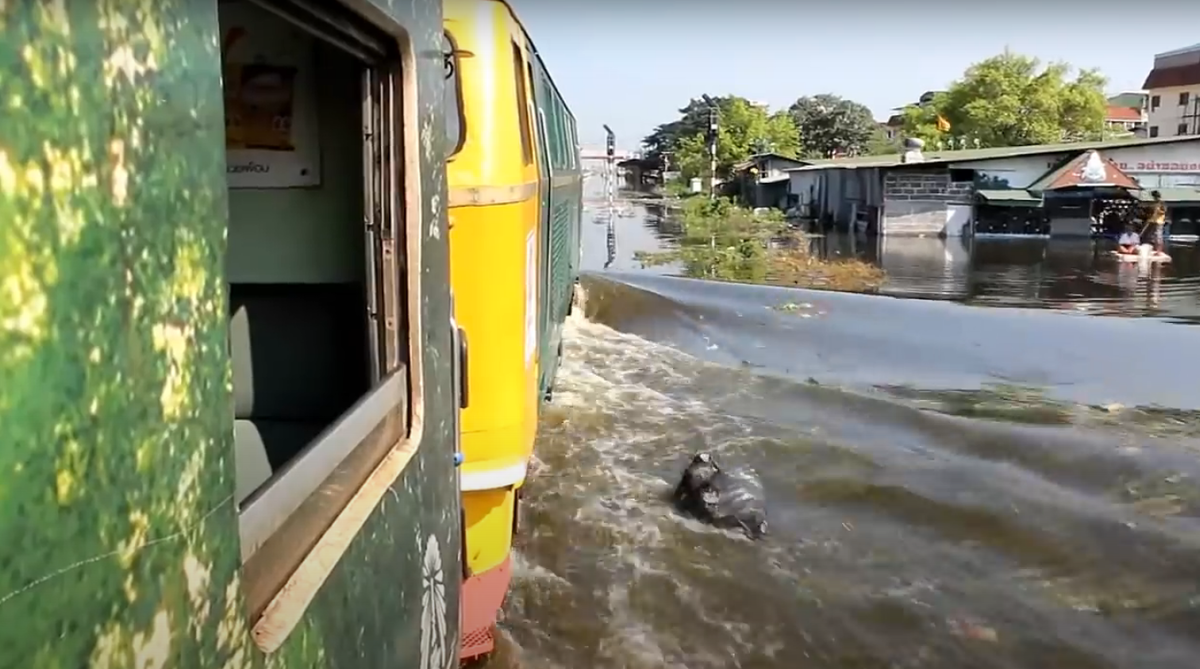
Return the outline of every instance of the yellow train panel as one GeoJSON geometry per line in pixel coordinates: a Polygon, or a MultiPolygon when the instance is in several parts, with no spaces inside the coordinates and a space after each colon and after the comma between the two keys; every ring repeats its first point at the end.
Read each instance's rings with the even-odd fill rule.
{"type": "Polygon", "coordinates": [[[523,482],[523,468],[532,453],[538,410],[537,340],[528,341],[526,314],[536,315],[538,282],[537,231],[537,200],[531,199],[522,202],[453,208],[450,235],[452,254],[451,273],[457,321],[467,334],[469,347],[468,391],[471,405],[462,413],[463,487],[468,490],[502,487],[523,482]]]}
{"type": "MultiPolygon", "coordinates": [[[[467,544],[467,558],[469,564],[498,565],[504,562],[508,557],[512,547],[513,514],[515,513],[516,491],[512,489],[501,489],[470,492],[464,493],[464,508],[468,527],[476,528],[476,532],[492,538],[492,541],[479,541],[467,544]]],[[[471,570],[477,572],[487,571],[487,569],[471,570]]]]}
{"type": "Polygon", "coordinates": [[[471,404],[462,414],[463,483],[469,569],[476,574],[501,567],[511,550],[515,488],[523,484],[536,433],[539,402],[538,307],[542,298],[537,157],[523,34],[505,4],[491,0],[448,0],[444,6],[445,26],[459,55],[457,62],[464,138],[461,149],[447,162],[450,208],[451,281],[455,296],[455,318],[467,334],[469,346],[468,390],[471,404]]]}

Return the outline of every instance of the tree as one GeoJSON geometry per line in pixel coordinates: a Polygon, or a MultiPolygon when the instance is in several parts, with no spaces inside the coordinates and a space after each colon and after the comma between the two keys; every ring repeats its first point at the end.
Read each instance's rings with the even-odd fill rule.
{"type": "Polygon", "coordinates": [[[858,155],[867,153],[878,133],[879,128],[870,110],[862,104],[828,93],[801,97],[789,109],[789,113],[796,123],[801,141],[802,156],[824,159],[833,155],[858,155]]]}
{"type": "Polygon", "coordinates": [[[925,105],[908,107],[904,112],[906,136],[923,138],[932,145],[999,147],[1078,141],[1100,138],[1104,131],[1106,100],[1103,90],[1107,80],[1096,70],[1080,70],[1072,80],[1073,67],[1065,63],[1050,63],[1043,68],[1036,58],[1007,52],[972,65],[946,92],[937,94],[925,105]],[[938,127],[938,117],[949,123],[949,129],[938,127]]]}
{"type": "Polygon", "coordinates": [[[708,175],[710,168],[710,156],[708,146],[709,110],[715,107],[718,125],[717,146],[717,177],[728,177],[734,164],[745,160],[755,153],[772,152],[787,156],[797,156],[799,148],[799,136],[792,118],[785,112],[771,113],[764,107],[737,96],[710,97],[706,95],[693,100],[679,110],[681,116],[678,120],[658,126],[643,142],[648,158],[656,161],[668,156],[671,168],[680,170],[685,178],[708,175]]]}

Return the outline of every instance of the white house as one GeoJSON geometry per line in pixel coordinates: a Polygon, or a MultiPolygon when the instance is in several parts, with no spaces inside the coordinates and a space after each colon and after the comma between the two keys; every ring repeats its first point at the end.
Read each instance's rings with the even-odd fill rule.
{"type": "Polygon", "coordinates": [[[1191,46],[1162,53],[1156,55],[1153,68],[1147,77],[1143,86],[1149,96],[1147,115],[1147,133],[1150,138],[1200,134],[1200,43],[1191,46]]]}

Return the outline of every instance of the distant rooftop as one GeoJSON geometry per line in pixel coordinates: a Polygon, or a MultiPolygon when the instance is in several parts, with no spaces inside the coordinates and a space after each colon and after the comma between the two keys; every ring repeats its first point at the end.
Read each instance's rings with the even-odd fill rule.
{"type": "Polygon", "coordinates": [[[1196,51],[1200,51],[1200,43],[1189,46],[1155,54],[1155,58],[1159,58],[1185,54],[1196,51]]]}
{"type": "Polygon", "coordinates": [[[1140,122],[1142,118],[1140,109],[1124,106],[1110,104],[1107,108],[1105,120],[1111,122],[1140,122]]]}
{"type": "Polygon", "coordinates": [[[812,165],[789,169],[788,172],[834,169],[884,168],[904,166],[918,168],[923,165],[1010,158],[1022,156],[1085,151],[1091,149],[1106,150],[1126,147],[1200,141],[1200,136],[1178,136],[1153,138],[1126,138],[1102,141],[1082,142],[944,151],[927,151],[923,153],[925,161],[917,163],[904,163],[900,154],[819,160],[814,160],[812,165]]]}

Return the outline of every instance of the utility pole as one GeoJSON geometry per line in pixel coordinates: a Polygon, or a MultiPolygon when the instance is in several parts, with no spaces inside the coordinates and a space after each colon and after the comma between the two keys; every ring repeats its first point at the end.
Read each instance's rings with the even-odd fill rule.
{"type": "Polygon", "coordinates": [[[615,158],[616,152],[616,141],[615,134],[609,126],[607,124],[603,125],[606,132],[606,147],[605,174],[606,192],[609,206],[613,205],[615,198],[614,192],[615,188],[616,162],[615,158]]]}
{"type": "Polygon", "coordinates": [[[708,146],[710,154],[710,200],[715,198],[717,155],[718,123],[717,107],[710,105],[708,111],[709,118],[708,139],[708,146]]]}
{"type": "Polygon", "coordinates": [[[606,168],[605,173],[606,201],[606,237],[607,255],[605,269],[611,266],[615,260],[616,254],[615,215],[616,147],[615,132],[605,123],[604,128],[606,132],[606,168]]]}

